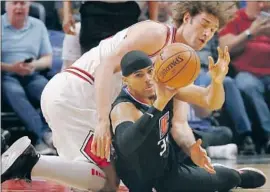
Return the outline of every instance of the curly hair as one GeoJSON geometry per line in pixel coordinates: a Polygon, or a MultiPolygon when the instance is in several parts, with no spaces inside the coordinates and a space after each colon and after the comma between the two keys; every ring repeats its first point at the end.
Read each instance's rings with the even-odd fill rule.
{"type": "Polygon", "coordinates": [[[176,27],[178,27],[183,24],[183,20],[185,13],[189,12],[189,13],[192,17],[203,12],[213,15],[219,19],[220,27],[224,26],[227,22],[229,18],[224,9],[223,2],[214,1],[216,2],[210,1],[205,2],[201,1],[185,1],[187,2],[182,2],[174,3],[172,6],[172,17],[173,21],[176,25],[176,27]]]}

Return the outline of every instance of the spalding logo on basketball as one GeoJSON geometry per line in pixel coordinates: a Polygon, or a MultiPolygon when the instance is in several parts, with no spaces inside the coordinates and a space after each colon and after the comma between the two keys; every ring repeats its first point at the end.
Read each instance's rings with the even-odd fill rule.
{"type": "Polygon", "coordinates": [[[163,49],[157,58],[155,64],[155,73],[158,81],[167,85],[170,87],[178,88],[186,86],[192,83],[197,77],[200,71],[200,62],[199,58],[194,50],[190,47],[184,44],[180,43],[175,43],[170,45],[163,49]]]}

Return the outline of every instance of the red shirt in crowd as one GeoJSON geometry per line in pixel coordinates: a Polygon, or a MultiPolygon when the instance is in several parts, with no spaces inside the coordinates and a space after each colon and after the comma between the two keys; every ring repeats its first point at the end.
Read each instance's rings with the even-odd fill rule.
{"type": "MultiPolygon", "coordinates": [[[[270,36],[257,36],[256,38],[246,41],[244,52],[237,56],[232,59],[232,63],[237,71],[246,71],[254,74],[259,76],[266,75],[270,75],[270,36]]],[[[226,25],[219,33],[219,37],[229,34],[238,35],[250,27],[250,26],[254,20],[249,19],[246,13],[245,14],[245,9],[240,9],[236,14],[235,18],[226,25]]]]}

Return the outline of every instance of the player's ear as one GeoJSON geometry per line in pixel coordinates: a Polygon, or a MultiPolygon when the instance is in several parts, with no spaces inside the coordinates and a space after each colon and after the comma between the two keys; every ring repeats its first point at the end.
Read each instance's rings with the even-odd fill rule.
{"type": "Polygon", "coordinates": [[[187,12],[184,14],[183,21],[184,25],[185,24],[190,22],[191,18],[191,16],[189,12],[187,12]]]}
{"type": "Polygon", "coordinates": [[[128,85],[128,81],[126,77],[123,76],[122,79],[123,84],[127,86],[128,85]]]}

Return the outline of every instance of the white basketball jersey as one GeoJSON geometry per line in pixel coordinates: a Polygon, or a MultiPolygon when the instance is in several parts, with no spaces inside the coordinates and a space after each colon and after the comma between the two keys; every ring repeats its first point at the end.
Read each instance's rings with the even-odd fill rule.
{"type": "MultiPolygon", "coordinates": [[[[81,56],[72,66],[77,67],[81,69],[86,71],[95,78],[95,72],[97,68],[98,64],[99,66],[101,62],[101,57],[104,56],[109,55],[124,39],[128,32],[129,28],[127,28],[117,33],[113,36],[108,38],[101,41],[98,46],[92,49],[81,56]]],[[[176,30],[173,26],[166,25],[168,29],[167,32],[167,36],[166,41],[163,46],[163,47],[151,55],[148,56],[152,59],[153,63],[154,62],[156,57],[161,50],[168,45],[172,44],[174,41],[175,34],[176,30]]],[[[116,97],[119,93],[121,89],[122,83],[121,72],[114,74],[114,81],[113,83],[115,87],[115,93],[113,93],[113,97],[116,97]]],[[[144,22],[149,22],[149,20],[147,21],[141,21],[144,22]]],[[[106,75],[105,73],[104,76],[106,75]]]]}

